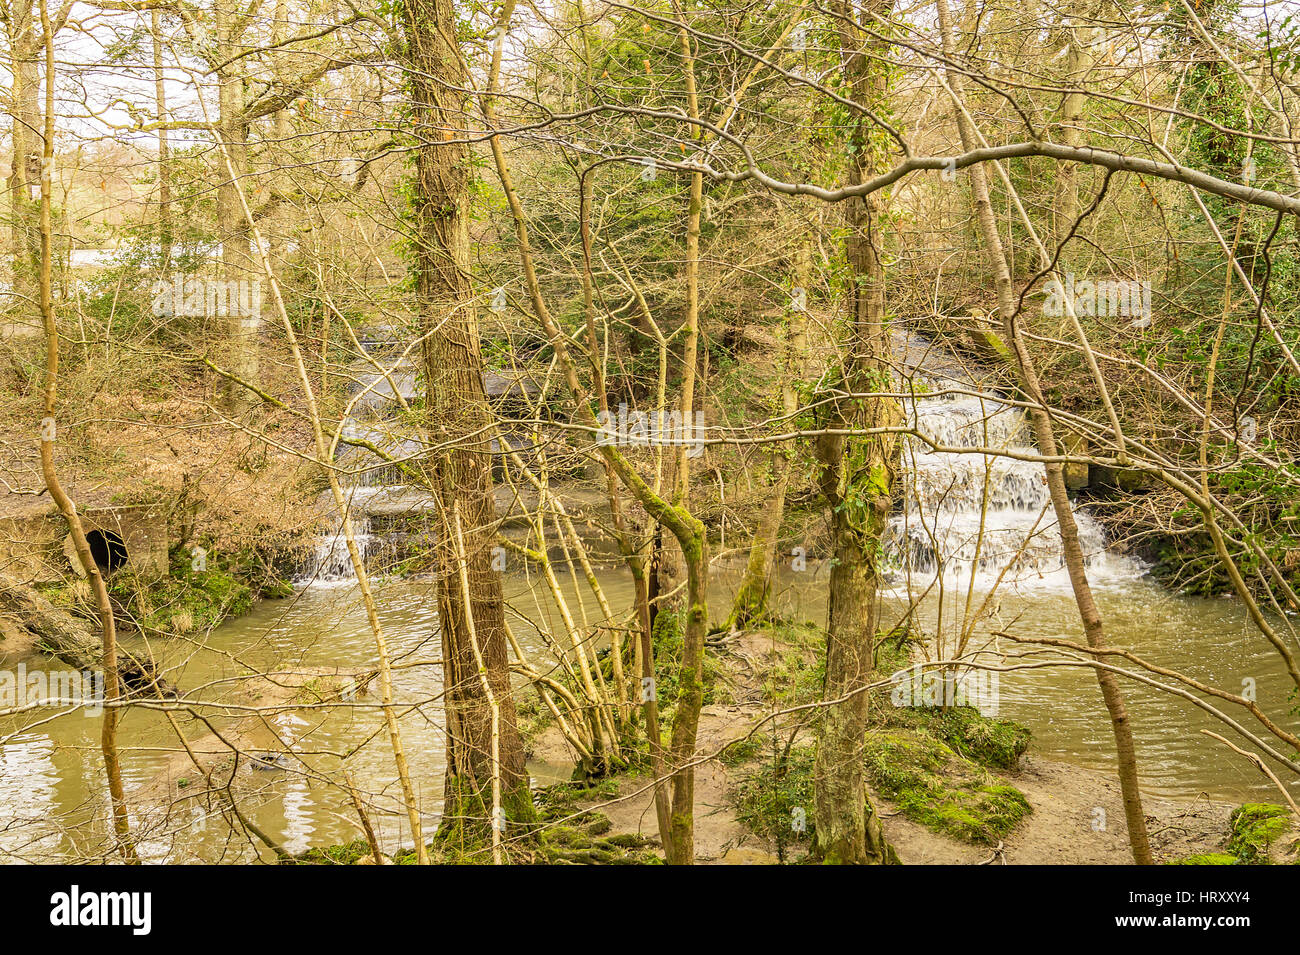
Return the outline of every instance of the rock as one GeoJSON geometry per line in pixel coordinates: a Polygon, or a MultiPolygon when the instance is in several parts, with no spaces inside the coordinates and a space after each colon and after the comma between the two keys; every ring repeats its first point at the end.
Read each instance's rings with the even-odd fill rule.
{"type": "MultiPolygon", "coordinates": [[[[1063,469],[1066,487],[1071,490],[1078,490],[1089,485],[1090,481],[1090,465],[1084,461],[1071,461],[1066,463],[1063,469]]],[[[1078,455],[1088,455],[1089,449],[1086,440],[1080,435],[1067,431],[1063,436],[1062,444],[1067,454],[1071,456],[1078,455]]]]}
{"type": "Polygon", "coordinates": [[[1089,482],[1092,487],[1124,493],[1136,493],[1147,489],[1148,479],[1146,473],[1132,469],[1122,469],[1100,465],[1092,465],[1089,469],[1089,482]]]}
{"type": "Polygon", "coordinates": [[[1015,360],[1014,354],[998,333],[991,328],[978,324],[983,316],[977,312],[972,312],[972,325],[966,329],[968,343],[982,358],[996,364],[1014,365],[1015,360]]]}

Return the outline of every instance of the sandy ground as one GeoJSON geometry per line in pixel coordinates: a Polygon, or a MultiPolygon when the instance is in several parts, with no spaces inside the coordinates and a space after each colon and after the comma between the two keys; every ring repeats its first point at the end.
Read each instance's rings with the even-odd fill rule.
{"type": "MultiPolygon", "coordinates": [[[[995,864],[1116,865],[1132,863],[1117,779],[1104,773],[1034,756],[1031,751],[1017,772],[1001,774],[1022,791],[1034,811],[998,848],[970,845],[935,833],[903,817],[891,803],[872,793],[888,837],[904,864],[995,864]]],[[[776,864],[775,848],[737,821],[730,794],[734,779],[748,774],[756,764],[728,767],[715,759],[697,767],[695,800],[697,861],[715,864],[776,864]]],[[[726,657],[736,703],[709,705],[702,711],[698,745],[700,752],[711,755],[742,736],[770,708],[758,703],[759,674],[770,651],[770,639],[742,634],[726,657]]],[[[1205,799],[1171,799],[1148,794],[1143,803],[1157,862],[1221,849],[1231,805],[1205,799]]],[[[657,841],[657,825],[647,777],[622,780],[619,801],[591,803],[610,818],[613,833],[637,833],[657,841]]],[[[549,728],[534,741],[533,757],[556,766],[571,762],[565,742],[557,730],[549,728]]]]}
{"type": "MultiPolygon", "coordinates": [[[[889,803],[878,799],[888,837],[906,864],[972,864],[981,863],[1099,865],[1132,863],[1117,779],[1096,771],[1030,755],[1024,758],[1019,772],[1004,776],[1023,792],[1034,811],[1008,838],[1000,850],[961,843],[936,834],[894,813],[889,803]]],[[[1233,805],[1205,800],[1184,800],[1145,795],[1143,804],[1157,862],[1220,849],[1233,805]]]]}

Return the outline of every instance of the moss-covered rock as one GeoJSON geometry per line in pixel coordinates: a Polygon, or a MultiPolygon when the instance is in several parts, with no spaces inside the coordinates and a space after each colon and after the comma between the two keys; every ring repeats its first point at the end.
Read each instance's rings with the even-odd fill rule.
{"type": "MultiPolygon", "coordinates": [[[[882,796],[896,803],[905,816],[939,833],[972,843],[996,845],[1032,811],[1022,792],[922,730],[875,731],[866,740],[866,769],[871,783],[882,796]]],[[[739,820],[755,833],[773,841],[782,857],[788,849],[810,844],[815,830],[813,790],[814,747],[795,747],[785,762],[767,760],[753,772],[735,781],[732,792],[739,820]]]]}
{"type": "Polygon", "coordinates": [[[994,769],[1014,769],[1030,745],[1031,733],[1025,726],[1009,721],[986,717],[972,706],[958,706],[946,708],[880,708],[883,725],[919,729],[942,741],[958,754],[994,769]]]}
{"type": "Polygon", "coordinates": [[[539,788],[532,793],[539,819],[543,822],[554,822],[562,819],[571,824],[578,818],[591,818],[597,814],[590,810],[581,810],[577,804],[581,801],[596,801],[614,798],[618,795],[618,783],[606,779],[587,784],[580,782],[559,783],[539,788]]]}
{"type": "Polygon", "coordinates": [[[1229,835],[1226,848],[1233,857],[1245,864],[1270,864],[1273,848],[1289,830],[1292,822],[1289,810],[1279,805],[1267,804],[1245,804],[1233,810],[1229,818],[1229,835]]]}
{"type": "Polygon", "coordinates": [[[994,845],[1013,830],[1032,810],[1022,793],[968,758],[960,755],[945,743],[922,732],[901,729],[887,732],[877,731],[869,735],[866,746],[867,769],[872,783],[882,796],[896,802],[904,815],[930,829],[971,843],[994,845]]]}
{"type": "Polygon", "coordinates": [[[538,861],[547,864],[632,865],[658,864],[662,861],[649,840],[639,835],[623,833],[606,838],[598,834],[609,830],[609,819],[598,813],[600,822],[587,825],[581,829],[565,826],[543,828],[538,861]]]}
{"type": "Polygon", "coordinates": [[[535,801],[540,822],[538,852],[533,861],[545,864],[624,865],[660,864],[662,860],[652,841],[638,834],[620,833],[609,835],[612,825],[608,816],[596,809],[579,807],[578,802],[615,798],[618,794],[618,785],[609,779],[589,786],[576,783],[557,784],[536,790],[535,801]]]}

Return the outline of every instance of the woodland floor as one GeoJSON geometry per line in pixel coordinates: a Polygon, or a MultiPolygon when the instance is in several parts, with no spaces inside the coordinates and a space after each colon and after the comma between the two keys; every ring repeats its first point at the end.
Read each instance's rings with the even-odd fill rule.
{"type": "MultiPolygon", "coordinates": [[[[998,773],[1022,792],[1034,811],[996,848],[969,844],[934,832],[904,817],[891,802],[872,792],[888,838],[904,864],[1131,864],[1118,783],[1109,774],[1035,756],[1030,752],[1015,770],[998,773]],[[1098,806],[1105,811],[1106,827],[1093,828],[1098,806]]],[[[767,838],[756,835],[738,819],[731,788],[760,764],[754,761],[728,766],[715,758],[697,767],[695,780],[696,850],[698,861],[707,864],[778,864],[776,848],[767,838]]],[[[712,755],[745,734],[756,719],[771,711],[771,704],[761,702],[762,677],[774,653],[767,634],[749,633],[734,637],[721,658],[736,702],[706,706],[701,715],[698,744],[700,752],[712,755]]],[[[1232,805],[1203,798],[1192,800],[1145,795],[1144,806],[1157,862],[1165,862],[1195,854],[1221,851],[1232,805]]],[[[611,822],[610,834],[639,834],[657,842],[658,831],[648,777],[643,775],[620,780],[618,801],[601,800],[580,805],[597,807],[611,822]]],[[[555,766],[569,762],[567,747],[559,731],[550,726],[533,741],[533,757],[555,766]]],[[[787,848],[785,861],[796,861],[807,849],[803,844],[787,848]]]]}

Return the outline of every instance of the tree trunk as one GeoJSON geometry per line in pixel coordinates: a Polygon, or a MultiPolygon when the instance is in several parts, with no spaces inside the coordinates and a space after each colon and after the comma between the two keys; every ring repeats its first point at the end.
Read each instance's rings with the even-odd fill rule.
{"type": "MultiPolygon", "coordinates": [[[[690,471],[687,445],[683,443],[676,454],[672,508],[678,520],[670,525],[675,543],[680,547],[687,577],[687,609],[679,674],[679,694],[673,720],[670,753],[673,775],[671,789],[671,843],[664,848],[668,864],[694,864],[694,766],[700,713],[703,702],[703,667],[707,632],[708,544],[706,528],[689,511],[690,471]]],[[[693,422],[699,335],[700,226],[703,203],[703,173],[691,172],[686,225],[686,306],[679,410],[684,422],[693,422]]],[[[679,30],[688,117],[697,121],[700,116],[695,60],[691,36],[685,28],[679,30]]],[[[687,132],[698,148],[704,134],[700,126],[693,123],[687,132]]],[[[678,17],[683,12],[674,5],[678,17]]]]}
{"type": "Polygon", "coordinates": [[[674,771],[671,788],[671,843],[666,848],[666,861],[670,864],[688,865],[694,863],[694,769],[699,719],[703,701],[703,662],[708,623],[707,606],[708,564],[706,531],[702,524],[682,508],[683,521],[695,532],[692,538],[678,533],[676,538],[682,547],[687,574],[687,615],[683,637],[683,649],[678,678],[679,692],[673,721],[670,754],[670,768],[674,771]]]}
{"type": "MultiPolygon", "coordinates": [[[[1085,25],[1067,23],[1064,28],[1067,43],[1066,84],[1071,88],[1062,101],[1060,121],[1060,141],[1070,146],[1080,146],[1083,136],[1083,112],[1087,97],[1083,87],[1092,68],[1093,59],[1089,46],[1096,31],[1085,25]]],[[[1073,225],[1078,212],[1078,166],[1072,163],[1060,163],[1057,167],[1056,195],[1054,213],[1056,227],[1054,231],[1058,242],[1063,240],[1073,225]]]]}
{"type": "MultiPolygon", "coordinates": [[[[1021,386],[1028,400],[1031,424],[1040,453],[1048,458],[1058,455],[1053,426],[1033,362],[1019,332],[1017,304],[1006,257],[992,209],[984,166],[977,164],[968,167],[972,201],[988,264],[994,276],[1004,335],[1016,358],[1021,386]]],[[[1134,742],[1124,699],[1115,674],[1099,668],[1095,671],[1110,718],[1117,748],[1119,781],[1134,860],[1138,865],[1153,864],[1141,799],[1134,742]]],[[[1105,645],[1104,627],[1088,581],[1076,524],[1065,487],[1062,462],[1045,463],[1045,474],[1062,544],[1064,558],[1087,640],[1092,648],[1100,651],[1105,645]]],[[[978,137],[963,109],[961,74],[955,71],[949,74],[949,84],[957,98],[956,117],[964,151],[978,147],[978,137]]],[[[945,54],[952,57],[954,45],[946,0],[936,0],[945,54]]]]}
{"type": "MultiPolygon", "coordinates": [[[[783,522],[790,475],[790,452],[784,448],[774,450],[771,475],[772,490],[760,516],[751,545],[745,572],[735,595],[730,615],[724,626],[727,631],[736,630],[765,617],[768,612],[772,568],[777,540],[783,522]]],[[[788,317],[785,352],[780,384],[783,414],[789,422],[798,411],[797,381],[802,378],[806,348],[803,304],[798,302],[788,317]]],[[[806,291],[810,278],[809,251],[806,244],[800,250],[796,265],[795,286],[806,291]]]]}
{"type": "MultiPolygon", "coordinates": [[[[228,283],[257,281],[250,241],[250,232],[236,184],[247,176],[249,124],[245,118],[243,60],[237,60],[217,70],[219,105],[218,133],[224,143],[231,174],[222,177],[217,189],[216,226],[221,246],[221,278],[228,283]]],[[[223,343],[225,352],[220,359],[232,376],[224,379],[223,405],[228,413],[238,416],[253,407],[255,395],[238,382],[259,383],[260,369],[258,334],[261,324],[261,314],[244,315],[244,309],[229,301],[225,315],[207,315],[223,343]]],[[[221,61],[232,60],[239,51],[237,16],[223,6],[224,0],[220,0],[215,6],[216,35],[221,46],[221,61]]],[[[250,301],[260,306],[260,296],[232,296],[239,302],[250,301]]],[[[239,285],[226,286],[231,292],[239,285]]]]}
{"type": "Polygon", "coordinates": [[[43,412],[39,443],[42,474],[48,491],[68,525],[77,556],[92,587],[100,619],[106,707],[101,720],[101,747],[108,784],[112,816],[119,854],[128,865],[140,862],[130,830],[117,743],[117,730],[120,714],[116,704],[121,696],[122,679],[116,637],[115,622],[106,583],[94,559],[75,505],[61,486],[55,463],[57,428],[59,365],[59,336],[53,300],[52,275],[52,178],[55,130],[54,115],[56,74],[53,31],[44,0],[38,0],[44,57],[45,107],[39,140],[41,144],[39,223],[39,304],[45,338],[46,373],[43,388],[43,412]]]}
{"type": "Polygon", "coordinates": [[[150,15],[156,114],[160,125],[157,144],[158,154],[157,166],[158,174],[158,267],[163,270],[171,269],[173,233],[171,217],[171,194],[169,160],[169,139],[166,127],[167,112],[161,19],[158,10],[151,10],[150,15]]]}
{"type": "MultiPolygon", "coordinates": [[[[9,33],[12,81],[11,124],[12,163],[9,181],[11,216],[12,285],[19,315],[30,315],[37,309],[40,260],[39,199],[31,191],[39,186],[42,149],[42,118],[40,104],[40,73],[38,57],[41,37],[32,0],[19,0],[10,7],[9,33]]],[[[34,334],[39,328],[38,322],[20,318],[21,333],[34,334]]]]}
{"type": "MultiPolygon", "coordinates": [[[[831,509],[832,563],[829,593],[826,672],[814,774],[816,825],[815,857],[836,864],[897,863],[866,791],[863,748],[867,722],[868,694],[877,621],[878,553],[890,510],[898,450],[896,436],[885,434],[857,438],[826,434],[816,441],[820,489],[831,509]]],[[[881,256],[879,193],[848,202],[849,232],[845,247],[850,279],[849,302],[850,325],[841,387],[852,395],[889,390],[890,332],[884,309],[884,272],[881,256]]],[[[876,56],[884,57],[888,43],[868,38],[853,14],[859,14],[863,26],[876,27],[873,16],[887,16],[893,0],[871,0],[870,6],[857,11],[847,3],[840,15],[841,54],[855,101],[869,109],[883,101],[889,84],[876,56]]],[[[900,413],[893,399],[844,397],[834,403],[829,424],[832,429],[882,427],[897,423],[900,413]]],[[[850,183],[857,184],[871,178],[880,138],[861,118],[850,133],[850,183]]]]}
{"type": "Polygon", "coordinates": [[[446,695],[447,740],[446,803],[442,833],[457,832],[473,819],[485,821],[494,779],[499,781],[503,809],[508,819],[531,820],[533,812],[510,686],[501,579],[492,565],[497,519],[492,489],[490,439],[492,419],[484,386],[482,359],[469,270],[469,156],[464,144],[467,74],[457,45],[455,12],[451,0],[406,0],[403,13],[416,135],[420,136],[414,194],[416,295],[423,335],[430,439],[438,451],[433,457],[430,481],[442,518],[436,556],[446,695]],[[464,599],[457,550],[462,551],[470,599],[464,599]],[[453,513],[463,526],[463,550],[453,538],[453,513]],[[486,686],[475,657],[482,657],[486,686]],[[497,760],[494,766],[494,700],[497,760]]]}

